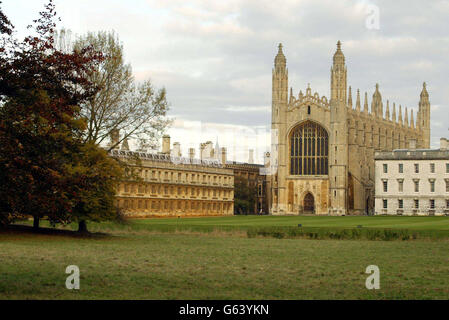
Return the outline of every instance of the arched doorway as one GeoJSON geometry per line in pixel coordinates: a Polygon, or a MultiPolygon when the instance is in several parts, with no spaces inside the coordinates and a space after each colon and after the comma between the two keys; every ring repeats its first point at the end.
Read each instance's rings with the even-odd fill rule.
{"type": "Polygon", "coordinates": [[[304,198],[303,209],[304,207],[304,213],[314,213],[315,210],[314,205],[314,198],[312,194],[308,192],[304,198]]]}

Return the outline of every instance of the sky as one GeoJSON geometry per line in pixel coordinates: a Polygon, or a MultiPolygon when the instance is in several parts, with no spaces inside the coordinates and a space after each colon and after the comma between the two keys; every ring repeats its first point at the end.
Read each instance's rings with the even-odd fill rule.
{"type": "MultiPolygon", "coordinates": [[[[431,147],[438,148],[440,137],[448,137],[449,117],[449,0],[350,1],[346,0],[287,0],[283,1],[257,0],[55,0],[56,9],[62,21],[58,24],[76,34],[83,34],[89,31],[114,30],[123,42],[126,61],[131,63],[136,81],[150,79],[156,87],[165,87],[170,105],[169,116],[175,120],[168,131],[172,142],[179,141],[184,156],[191,147],[198,149],[200,142],[219,140],[220,147],[227,147],[229,160],[248,161],[248,149],[255,149],[255,161],[262,164],[264,151],[269,151],[271,118],[271,72],[278,45],[282,42],[289,72],[289,84],[295,96],[310,83],[311,91],[330,97],[330,69],[337,41],[341,41],[348,71],[348,86],[352,87],[354,102],[356,89],[368,93],[369,105],[377,82],[385,105],[387,101],[414,110],[415,120],[422,84],[426,81],[431,103],[431,147]]],[[[26,28],[44,6],[46,0],[2,0],[3,10],[15,26],[19,37],[26,35],[26,28]]]]}

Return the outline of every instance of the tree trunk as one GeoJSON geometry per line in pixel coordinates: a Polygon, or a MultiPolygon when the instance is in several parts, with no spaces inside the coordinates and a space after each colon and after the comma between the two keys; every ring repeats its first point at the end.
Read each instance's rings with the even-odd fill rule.
{"type": "Polygon", "coordinates": [[[34,216],[33,223],[33,229],[37,230],[38,228],[39,230],[39,226],[40,218],[36,216],[34,216]]]}
{"type": "Polygon", "coordinates": [[[79,225],[78,232],[81,233],[88,233],[87,225],[85,220],[81,220],[80,222],[79,220],[79,225]]]}

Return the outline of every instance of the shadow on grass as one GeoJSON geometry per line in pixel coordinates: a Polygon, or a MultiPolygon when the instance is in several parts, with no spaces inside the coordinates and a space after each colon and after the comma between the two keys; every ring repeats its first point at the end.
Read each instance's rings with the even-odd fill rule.
{"type": "Polygon", "coordinates": [[[35,229],[31,226],[17,224],[7,225],[9,226],[0,227],[0,233],[7,234],[30,234],[51,235],[77,238],[102,239],[112,237],[112,235],[106,233],[100,232],[93,232],[81,233],[77,231],[70,230],[66,230],[54,228],[40,227],[39,229],[35,229]]]}

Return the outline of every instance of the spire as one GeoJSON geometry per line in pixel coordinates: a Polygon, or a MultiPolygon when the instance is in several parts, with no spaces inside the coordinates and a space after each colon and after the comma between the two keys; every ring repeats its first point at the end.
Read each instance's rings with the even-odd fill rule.
{"type": "Polygon", "coordinates": [[[421,127],[426,128],[431,126],[429,126],[430,118],[430,106],[429,95],[426,88],[426,84],[424,81],[422,90],[420,94],[420,99],[419,103],[418,116],[419,126],[417,122],[417,127],[421,127]]]}
{"type": "Polygon", "coordinates": [[[389,104],[389,100],[387,100],[386,109],[385,118],[386,120],[390,120],[390,115],[389,104]]]}
{"type": "Polygon", "coordinates": [[[366,114],[370,113],[368,111],[368,103],[367,92],[365,92],[364,105],[364,110],[363,110],[365,114],[366,114]]]}
{"type": "Polygon", "coordinates": [[[360,92],[358,88],[357,91],[356,105],[356,109],[359,113],[361,109],[360,100],[360,92]]]}
{"type": "Polygon", "coordinates": [[[411,113],[410,126],[413,130],[415,126],[414,124],[414,120],[413,109],[411,109],[411,113]]]}
{"type": "Polygon", "coordinates": [[[400,104],[399,106],[399,115],[398,120],[399,124],[403,125],[402,112],[402,108],[400,104]]]}
{"type": "Polygon", "coordinates": [[[287,107],[289,101],[288,93],[289,95],[288,84],[288,71],[286,67],[286,59],[283,53],[282,48],[282,44],[279,43],[278,52],[274,60],[274,67],[272,71],[272,123],[279,123],[279,122],[283,116],[283,112],[287,107]]]}
{"type": "Polygon", "coordinates": [[[407,128],[409,126],[408,117],[408,111],[406,106],[404,116],[404,124],[407,128]]]}
{"type": "Polygon", "coordinates": [[[352,95],[351,86],[349,86],[348,99],[348,108],[352,109],[352,95]]]}
{"type": "Polygon", "coordinates": [[[338,64],[343,65],[345,64],[345,58],[343,53],[341,49],[341,43],[339,40],[337,43],[337,49],[333,57],[333,61],[334,65],[338,64]]]}
{"type": "Polygon", "coordinates": [[[284,69],[285,71],[286,65],[286,59],[283,53],[282,46],[281,42],[278,47],[278,52],[275,58],[275,68],[277,71],[280,70],[284,69]]]}
{"type": "Polygon", "coordinates": [[[371,109],[371,113],[373,113],[378,117],[383,117],[382,102],[382,98],[379,89],[379,84],[377,83],[376,82],[375,91],[373,95],[372,105],[371,109]]]}
{"type": "Polygon", "coordinates": [[[219,153],[220,149],[218,141],[218,136],[216,136],[216,142],[214,150],[214,158],[218,160],[220,159],[220,157],[219,153]]]}
{"type": "Polygon", "coordinates": [[[392,121],[396,123],[396,110],[395,103],[393,103],[393,110],[392,117],[392,121]]]}
{"type": "Polygon", "coordinates": [[[421,99],[426,98],[430,97],[429,96],[429,95],[426,89],[426,82],[423,82],[423,88],[420,95],[421,99]]]}
{"type": "Polygon", "coordinates": [[[418,119],[419,124],[417,123],[416,127],[418,127],[422,130],[423,134],[422,139],[422,144],[424,148],[429,148],[430,144],[430,114],[431,108],[429,98],[429,94],[426,88],[426,84],[424,81],[420,97],[418,113],[418,119]]]}
{"type": "Polygon", "coordinates": [[[341,49],[341,43],[339,40],[337,44],[337,49],[333,57],[333,64],[331,68],[331,100],[339,101],[343,101],[344,104],[347,100],[346,94],[347,96],[347,72],[345,64],[345,58],[341,49]]]}

